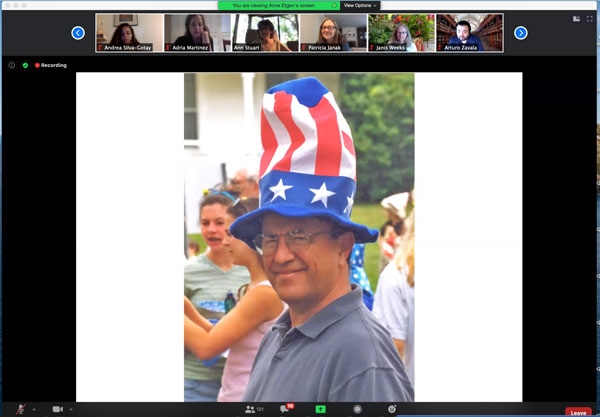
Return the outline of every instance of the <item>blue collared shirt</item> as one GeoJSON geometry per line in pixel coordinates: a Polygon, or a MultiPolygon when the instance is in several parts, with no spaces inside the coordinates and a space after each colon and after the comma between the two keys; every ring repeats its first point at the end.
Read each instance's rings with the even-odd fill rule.
{"type": "Polygon", "coordinates": [[[363,303],[361,287],[352,283],[352,291],[329,304],[300,326],[292,328],[288,310],[283,314],[264,337],[255,360],[243,402],[402,402],[414,402],[414,391],[403,364],[389,333],[376,319],[363,303]]]}

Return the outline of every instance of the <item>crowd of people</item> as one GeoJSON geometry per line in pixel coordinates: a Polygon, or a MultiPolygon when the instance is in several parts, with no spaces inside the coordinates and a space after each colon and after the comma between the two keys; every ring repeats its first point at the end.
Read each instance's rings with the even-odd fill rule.
{"type": "Polygon", "coordinates": [[[236,171],[226,188],[213,190],[204,196],[200,205],[201,234],[208,247],[204,253],[191,255],[184,268],[184,347],[185,401],[284,402],[342,402],[359,401],[382,402],[414,402],[414,191],[384,198],[382,205],[387,215],[386,223],[379,231],[350,220],[352,199],[356,191],[356,158],[348,125],[327,88],[315,77],[304,77],[277,85],[266,92],[261,129],[266,132],[260,173],[249,167],[236,171]],[[280,149],[286,146],[285,134],[269,126],[269,120],[280,120],[285,125],[288,119],[301,128],[319,124],[340,126],[340,138],[330,134],[307,137],[313,144],[298,149],[293,157],[311,159],[317,166],[288,164],[272,159],[290,157],[280,149]],[[365,244],[377,242],[383,252],[377,288],[374,292],[364,269],[365,244]],[[317,146],[323,152],[324,158],[308,158],[317,146]],[[296,106],[289,111],[284,104],[292,95],[296,106]],[[339,166],[337,176],[323,167],[339,166]],[[226,308],[226,298],[236,304],[232,309],[226,308]],[[351,150],[345,151],[338,146],[343,142],[351,150]],[[336,111],[324,111],[324,103],[336,111]]]}
{"type": "Polygon", "coordinates": [[[414,191],[406,192],[387,197],[381,202],[388,214],[388,221],[384,224],[390,228],[387,240],[380,240],[381,250],[381,257],[386,259],[380,266],[380,273],[373,304],[373,312],[376,317],[386,328],[390,333],[397,349],[403,360],[413,387],[415,383],[414,354],[414,286],[415,282],[414,253],[415,210],[414,209],[415,195],[414,191]]]}

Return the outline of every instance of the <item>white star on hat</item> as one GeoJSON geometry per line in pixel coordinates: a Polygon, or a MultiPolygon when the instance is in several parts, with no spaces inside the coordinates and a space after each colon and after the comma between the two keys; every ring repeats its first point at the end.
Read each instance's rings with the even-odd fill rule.
{"type": "Polygon", "coordinates": [[[346,197],[348,201],[348,203],[345,209],[344,208],[344,213],[350,213],[354,202],[354,192],[351,197],[346,197]]]}
{"type": "Polygon", "coordinates": [[[327,207],[327,198],[337,193],[327,190],[325,182],[323,182],[323,183],[319,189],[315,189],[309,188],[309,190],[315,194],[311,202],[312,203],[317,202],[315,201],[320,201],[325,205],[323,206],[327,207]]]}
{"type": "Polygon", "coordinates": [[[290,185],[283,185],[283,182],[281,178],[276,186],[270,187],[269,188],[274,194],[273,198],[270,200],[272,201],[279,197],[283,198],[285,201],[286,199],[285,191],[288,189],[294,187],[290,185]]]}

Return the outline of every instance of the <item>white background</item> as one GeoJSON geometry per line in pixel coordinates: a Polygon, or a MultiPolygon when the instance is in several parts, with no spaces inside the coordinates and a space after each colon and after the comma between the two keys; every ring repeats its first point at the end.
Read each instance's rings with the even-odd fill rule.
{"type": "MultiPolygon", "coordinates": [[[[415,400],[421,402],[522,402],[522,74],[492,73],[470,74],[422,73],[415,75],[415,130],[416,264],[419,272],[415,289],[416,344],[415,363],[415,400]],[[488,97],[482,102],[474,102],[471,97],[488,97]]],[[[183,402],[183,328],[182,324],[183,234],[183,74],[82,73],[77,76],[77,402],[183,402]],[[98,109],[115,109],[114,115],[99,115],[98,109]]]]}

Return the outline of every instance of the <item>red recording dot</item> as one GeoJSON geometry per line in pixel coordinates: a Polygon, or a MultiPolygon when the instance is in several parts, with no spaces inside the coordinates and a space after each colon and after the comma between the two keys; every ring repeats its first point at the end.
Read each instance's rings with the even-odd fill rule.
{"type": "Polygon", "coordinates": [[[39,62],[36,62],[34,65],[36,69],[39,68],[41,67],[39,66],[41,66],[39,62]]]}

